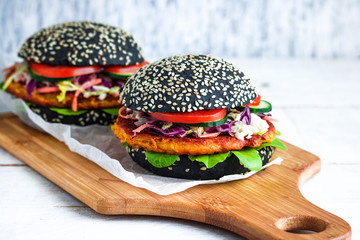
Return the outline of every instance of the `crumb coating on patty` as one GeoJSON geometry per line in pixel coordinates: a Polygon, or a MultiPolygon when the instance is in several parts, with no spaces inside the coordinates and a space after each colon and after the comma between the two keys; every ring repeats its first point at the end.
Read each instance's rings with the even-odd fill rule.
{"type": "Polygon", "coordinates": [[[241,140],[231,136],[220,135],[214,138],[173,137],[154,134],[145,132],[145,131],[138,133],[133,138],[133,130],[138,127],[134,124],[135,120],[126,119],[119,117],[116,122],[111,128],[113,132],[122,142],[126,142],[134,148],[142,148],[148,151],[162,152],[167,154],[188,155],[201,155],[223,153],[233,150],[239,150],[245,147],[259,147],[264,142],[272,142],[276,137],[276,130],[274,126],[271,122],[267,121],[269,128],[267,132],[261,135],[254,135],[249,139],[241,140]]]}

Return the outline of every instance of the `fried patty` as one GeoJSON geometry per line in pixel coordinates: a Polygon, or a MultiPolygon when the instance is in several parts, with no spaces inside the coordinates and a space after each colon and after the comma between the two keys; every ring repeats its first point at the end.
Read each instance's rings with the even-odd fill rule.
{"type": "Polygon", "coordinates": [[[135,120],[126,119],[119,117],[116,122],[111,128],[113,132],[122,142],[126,142],[134,148],[142,148],[148,151],[163,152],[168,154],[187,155],[202,155],[220,153],[224,153],[233,150],[239,150],[246,146],[249,147],[258,147],[264,142],[270,142],[276,138],[276,130],[273,124],[267,120],[269,127],[268,131],[262,135],[254,135],[249,139],[240,140],[234,137],[220,135],[214,138],[206,138],[178,137],[162,136],[150,133],[144,132],[137,133],[135,137],[133,137],[133,130],[138,127],[134,124],[135,120]]]}
{"type": "MultiPolygon", "coordinates": [[[[13,82],[8,86],[7,91],[17,97],[29,102],[46,107],[67,108],[71,108],[74,95],[74,92],[67,92],[64,101],[60,102],[57,100],[57,96],[58,96],[60,92],[46,93],[37,93],[29,95],[26,90],[25,86],[20,83],[13,82]]],[[[104,100],[99,100],[97,96],[92,96],[86,99],[81,93],[78,99],[78,110],[94,109],[111,108],[122,106],[120,105],[118,97],[115,97],[109,94],[107,96],[104,100]]]]}

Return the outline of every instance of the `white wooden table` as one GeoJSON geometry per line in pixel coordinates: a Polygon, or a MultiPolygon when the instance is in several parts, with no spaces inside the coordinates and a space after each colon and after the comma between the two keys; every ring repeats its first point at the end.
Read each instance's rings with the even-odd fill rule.
{"type": "MultiPolygon", "coordinates": [[[[308,200],[328,211],[346,220],[352,227],[353,239],[360,239],[360,162],[359,154],[360,146],[360,61],[289,60],[262,60],[258,59],[246,60],[231,60],[247,73],[258,87],[259,93],[273,104],[273,116],[280,120],[278,127],[282,133],[282,138],[319,156],[322,161],[322,171],[302,186],[301,191],[308,200]]],[[[143,216],[105,216],[98,214],[11,155],[0,147],[0,239],[168,239],[240,239],[236,234],[208,225],[177,219],[143,216]]],[[[6,112],[6,108],[0,103],[0,112],[6,112]]]]}

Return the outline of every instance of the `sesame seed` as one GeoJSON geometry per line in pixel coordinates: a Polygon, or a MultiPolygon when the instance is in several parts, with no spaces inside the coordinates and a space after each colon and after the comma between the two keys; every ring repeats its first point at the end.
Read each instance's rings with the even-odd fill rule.
{"type": "Polygon", "coordinates": [[[127,107],[135,109],[141,109],[143,105],[147,105],[155,111],[168,112],[190,112],[196,110],[208,109],[212,107],[221,108],[228,108],[247,104],[256,97],[255,88],[248,79],[243,78],[244,74],[233,65],[224,60],[205,55],[178,55],[159,60],[142,68],[129,78],[124,87],[123,93],[121,96],[121,102],[127,107]],[[145,103],[138,100],[134,106],[132,98],[142,99],[146,96],[147,99],[153,99],[145,103]]]}
{"type": "Polygon", "coordinates": [[[58,24],[41,30],[36,33],[23,43],[18,55],[30,61],[40,62],[39,59],[44,63],[67,65],[76,65],[80,66],[89,65],[104,65],[108,64],[115,65],[131,65],[145,61],[141,53],[141,49],[132,36],[126,32],[113,26],[93,22],[85,21],[83,22],[70,22],[58,24]],[[98,58],[108,52],[112,52],[105,58],[98,58]],[[62,57],[66,53],[67,59],[62,57]]]}

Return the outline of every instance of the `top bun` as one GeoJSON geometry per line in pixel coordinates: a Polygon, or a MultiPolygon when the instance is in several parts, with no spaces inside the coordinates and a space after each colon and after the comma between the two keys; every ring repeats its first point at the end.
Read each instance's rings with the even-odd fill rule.
{"type": "Polygon", "coordinates": [[[198,110],[204,110],[222,108],[233,108],[250,103],[256,96],[255,88],[245,74],[232,64],[224,60],[205,55],[179,55],[163,59],[143,67],[127,80],[120,97],[121,102],[124,106],[133,110],[148,112],[190,112],[198,110]]]}
{"type": "Polygon", "coordinates": [[[137,64],[144,61],[140,47],[131,35],[124,31],[116,27],[94,22],[85,21],[83,22],[71,22],[54,25],[50,27],[42,29],[27,39],[20,49],[18,55],[26,60],[41,63],[60,65],[85,66],[86,65],[121,65],[125,66],[137,64]]]}

